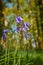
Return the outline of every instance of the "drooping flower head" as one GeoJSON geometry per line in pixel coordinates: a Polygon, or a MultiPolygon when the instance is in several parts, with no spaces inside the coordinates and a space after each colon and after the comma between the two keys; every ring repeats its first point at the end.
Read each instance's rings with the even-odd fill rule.
{"type": "Polygon", "coordinates": [[[30,26],[30,24],[25,22],[24,21],[24,26],[25,28],[29,28],[30,26]]]}
{"type": "Polygon", "coordinates": [[[19,23],[23,20],[19,15],[17,18],[16,16],[16,22],[19,23]]]}
{"type": "Polygon", "coordinates": [[[16,17],[16,22],[17,22],[17,24],[19,24],[16,29],[17,32],[20,32],[20,30],[22,30],[24,34],[24,37],[27,39],[29,37],[28,33],[26,31],[30,29],[30,24],[29,23],[24,22],[24,20],[20,16],[19,17],[16,17]],[[22,26],[21,23],[22,23],[22,26]],[[22,22],[23,21],[23,22],[22,22]],[[20,23],[20,24],[19,23],[20,23]]]}
{"type": "Polygon", "coordinates": [[[24,34],[24,36],[27,40],[30,36],[30,32],[26,33],[25,31],[24,34]]]}
{"type": "Polygon", "coordinates": [[[4,41],[7,37],[6,33],[9,31],[6,29],[4,29],[3,32],[3,39],[4,41]]]}
{"type": "Polygon", "coordinates": [[[29,30],[30,26],[30,24],[29,24],[25,22],[24,21],[23,27],[23,31],[26,32],[26,30],[29,30]]]}
{"type": "Polygon", "coordinates": [[[3,33],[3,40],[5,40],[7,38],[6,33],[3,33]]]}

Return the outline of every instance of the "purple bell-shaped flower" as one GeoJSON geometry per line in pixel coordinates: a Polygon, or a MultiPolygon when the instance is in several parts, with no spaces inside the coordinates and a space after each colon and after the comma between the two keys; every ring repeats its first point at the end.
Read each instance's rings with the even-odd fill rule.
{"type": "Polygon", "coordinates": [[[4,29],[3,32],[3,39],[4,41],[7,37],[6,33],[9,31],[4,29]]]}
{"type": "Polygon", "coordinates": [[[16,22],[19,23],[23,20],[19,15],[17,18],[16,16],[16,22]]]}

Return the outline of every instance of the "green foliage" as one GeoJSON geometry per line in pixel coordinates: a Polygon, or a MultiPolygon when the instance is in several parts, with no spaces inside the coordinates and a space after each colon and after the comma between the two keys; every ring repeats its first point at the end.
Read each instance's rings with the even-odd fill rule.
{"type": "MultiPolygon", "coordinates": [[[[2,57],[2,54],[1,54],[1,57],[0,57],[0,65],[41,65],[42,64],[43,65],[43,52],[42,51],[37,52],[37,51],[31,51],[31,50],[30,51],[17,51],[17,50],[15,51],[14,50],[10,50],[7,54],[7,56],[5,56],[3,55],[3,57],[2,57]],[[29,54],[27,55],[27,53],[29,54]],[[3,63],[4,62],[4,63],[3,63]]],[[[5,53],[4,53],[6,55],[5,53]]],[[[2,52],[1,53],[2,53],[2,52]]]]}
{"type": "Polygon", "coordinates": [[[0,65],[41,65],[42,64],[43,65],[43,52],[39,49],[42,49],[43,51],[43,2],[40,2],[42,3],[39,2],[43,0],[8,0],[5,2],[6,3],[2,2],[4,0],[0,0],[0,43],[3,43],[1,44],[3,45],[0,44],[0,65]],[[18,34],[13,32],[12,34],[11,29],[14,24],[16,24],[15,17],[16,19],[16,15],[17,16],[20,15],[24,20],[25,21],[29,22],[31,24],[29,32],[31,33],[30,38],[31,39],[25,40],[23,41],[22,39],[24,38],[21,39],[18,37],[18,34]],[[4,43],[4,40],[1,41],[1,40],[3,33],[3,27],[6,29],[7,28],[10,30],[10,34],[8,31],[7,38],[4,43]],[[5,4],[7,4],[9,3],[13,3],[12,7],[9,8],[9,6],[7,7],[6,8],[5,4]],[[2,23],[6,20],[8,23],[7,27],[5,27],[4,27],[4,23],[2,23]],[[22,50],[20,46],[22,44],[20,42],[21,42],[25,43],[24,44],[24,48],[22,45],[22,50]],[[35,49],[36,49],[36,51],[31,51],[35,49]],[[20,40],[21,41],[19,42],[19,40],[17,40],[20,39],[20,40]],[[4,14],[1,13],[5,12],[4,13],[4,14]],[[4,47],[5,44],[5,49],[4,47]],[[4,3],[4,6],[3,4],[3,3],[4,3]],[[21,51],[18,51],[19,50],[21,51]]]}

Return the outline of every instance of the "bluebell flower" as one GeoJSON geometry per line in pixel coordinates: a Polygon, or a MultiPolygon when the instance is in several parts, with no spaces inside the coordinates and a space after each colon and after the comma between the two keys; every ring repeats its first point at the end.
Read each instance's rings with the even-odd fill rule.
{"type": "Polygon", "coordinates": [[[23,27],[23,31],[26,32],[26,30],[30,30],[29,29],[30,24],[28,24],[25,22],[24,21],[23,27]]]}
{"type": "Polygon", "coordinates": [[[24,36],[27,40],[30,36],[30,33],[28,33],[24,32],[24,36]]]}
{"type": "Polygon", "coordinates": [[[19,23],[23,20],[19,15],[17,18],[16,16],[16,22],[19,23]]]}
{"type": "Polygon", "coordinates": [[[18,32],[22,29],[19,27],[18,28],[17,27],[15,31],[18,32]]]}
{"type": "Polygon", "coordinates": [[[3,33],[5,33],[9,31],[5,29],[4,31],[3,29],[3,33]]]}
{"type": "Polygon", "coordinates": [[[27,29],[24,27],[23,30],[25,33],[27,29]]]}
{"type": "Polygon", "coordinates": [[[25,35],[24,33],[24,37],[27,39],[28,38],[26,33],[25,35]]]}
{"type": "Polygon", "coordinates": [[[3,33],[3,40],[5,40],[7,38],[6,33],[3,33]]]}
{"type": "Polygon", "coordinates": [[[29,27],[30,27],[30,23],[26,23],[26,26],[29,27]]]}
{"type": "Polygon", "coordinates": [[[30,26],[30,24],[25,22],[24,21],[24,20],[20,17],[17,17],[16,20],[17,24],[20,23],[22,23],[22,25],[20,24],[18,25],[16,30],[19,34],[20,30],[22,30],[25,38],[28,39],[30,35],[29,31],[27,34],[27,30],[29,30],[30,26]],[[22,21],[22,19],[23,20],[23,24],[22,21]],[[19,26],[20,26],[20,27],[19,28],[19,26]]]}
{"type": "Polygon", "coordinates": [[[9,31],[6,29],[4,29],[3,32],[3,39],[6,39],[7,37],[6,33],[9,31]]]}
{"type": "Polygon", "coordinates": [[[24,28],[28,29],[30,26],[30,24],[29,24],[25,22],[24,21],[23,27],[24,25],[24,28]]]}

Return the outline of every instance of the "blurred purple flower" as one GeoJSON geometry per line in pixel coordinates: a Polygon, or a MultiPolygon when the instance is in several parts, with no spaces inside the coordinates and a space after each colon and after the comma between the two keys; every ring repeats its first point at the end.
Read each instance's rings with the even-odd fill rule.
{"type": "Polygon", "coordinates": [[[24,27],[23,30],[25,33],[27,29],[24,27]]]}
{"type": "Polygon", "coordinates": [[[23,20],[19,15],[17,18],[16,16],[16,22],[19,23],[23,20]]]}
{"type": "Polygon", "coordinates": [[[25,35],[24,33],[24,37],[27,39],[28,38],[26,33],[25,35]]]}
{"type": "Polygon", "coordinates": [[[3,33],[7,33],[9,31],[7,30],[3,30],[3,33]]]}
{"type": "Polygon", "coordinates": [[[28,24],[25,22],[24,21],[23,27],[23,31],[26,32],[26,30],[30,30],[29,29],[30,24],[28,24]]]}
{"type": "Polygon", "coordinates": [[[30,27],[30,23],[26,23],[26,26],[29,27],[30,27]]]}
{"type": "Polygon", "coordinates": [[[29,24],[25,22],[24,21],[23,27],[24,25],[24,28],[28,29],[30,26],[30,24],[29,24]]]}
{"type": "Polygon", "coordinates": [[[19,27],[18,28],[17,27],[15,31],[18,32],[22,29],[19,27]]]}
{"type": "Polygon", "coordinates": [[[24,31],[24,36],[27,40],[30,36],[30,33],[25,33],[24,31]]]}
{"type": "MultiPolygon", "coordinates": [[[[30,23],[23,22],[22,26],[21,24],[19,24],[20,26],[19,28],[19,25],[16,29],[16,32],[20,32],[20,30],[23,30],[24,36],[27,40],[28,39],[30,35],[29,31],[27,34],[26,31],[29,30],[30,26],[30,23]]],[[[21,23],[22,19],[23,20],[21,17],[17,17],[16,19],[17,25],[19,23],[21,23]]]]}
{"type": "Polygon", "coordinates": [[[20,30],[19,26],[16,30],[16,32],[19,32],[19,28],[20,30]]]}
{"type": "Polygon", "coordinates": [[[7,38],[6,33],[3,33],[3,40],[5,40],[7,38]]]}
{"type": "Polygon", "coordinates": [[[6,32],[7,34],[8,30],[3,30],[3,39],[6,39],[7,37],[6,32]]]}

